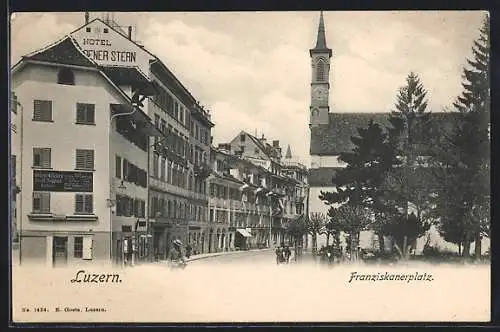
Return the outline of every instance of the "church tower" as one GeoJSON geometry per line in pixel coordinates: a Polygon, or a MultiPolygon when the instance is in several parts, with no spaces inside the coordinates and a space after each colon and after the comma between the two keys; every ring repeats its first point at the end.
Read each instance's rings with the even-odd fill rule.
{"type": "Polygon", "coordinates": [[[324,124],[328,124],[329,120],[329,95],[330,85],[329,81],[330,65],[330,60],[332,56],[332,50],[327,47],[323,14],[321,11],[318,29],[316,45],[313,49],[310,49],[311,64],[312,68],[311,83],[310,127],[313,127],[324,124]]]}

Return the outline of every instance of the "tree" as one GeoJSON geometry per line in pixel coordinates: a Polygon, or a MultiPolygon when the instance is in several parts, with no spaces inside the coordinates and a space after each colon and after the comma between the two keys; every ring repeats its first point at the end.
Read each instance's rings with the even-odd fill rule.
{"type": "Polygon", "coordinates": [[[389,144],[389,139],[388,134],[384,132],[381,126],[371,120],[366,128],[358,128],[358,136],[350,137],[355,146],[351,152],[345,152],[340,154],[340,160],[348,164],[347,166],[336,173],[333,180],[336,185],[335,191],[331,192],[321,192],[320,199],[328,205],[332,206],[345,204],[356,205],[361,207],[370,209],[374,215],[377,222],[372,224],[372,228],[379,236],[381,250],[384,249],[382,226],[387,218],[388,209],[392,209],[384,203],[383,196],[386,194],[380,189],[385,180],[386,174],[394,165],[399,163],[393,145],[389,144]]]}
{"type": "Polygon", "coordinates": [[[346,204],[337,208],[333,207],[329,209],[328,215],[331,219],[330,220],[332,229],[339,231],[345,232],[350,240],[348,243],[348,249],[352,258],[357,259],[357,248],[359,245],[359,235],[361,231],[366,229],[368,225],[372,222],[368,209],[356,205],[346,204]]]}
{"type": "Polygon", "coordinates": [[[457,113],[457,121],[455,129],[448,139],[446,149],[438,149],[435,154],[436,163],[440,165],[440,178],[436,178],[444,188],[436,198],[436,209],[442,213],[440,229],[445,238],[451,238],[463,245],[462,255],[466,258],[469,254],[471,241],[475,241],[475,254],[478,259],[481,254],[481,238],[489,235],[490,219],[489,212],[490,194],[490,55],[489,17],[485,17],[480,32],[479,38],[474,41],[472,49],[473,59],[467,59],[468,67],[463,69],[462,92],[453,105],[457,113]],[[453,220],[448,216],[454,216],[453,220]]]}
{"type": "Polygon", "coordinates": [[[289,236],[293,239],[295,246],[302,242],[301,241],[304,235],[308,233],[307,226],[304,216],[300,216],[295,219],[294,219],[289,223],[287,228],[286,230],[289,236]]]}
{"type": "Polygon", "coordinates": [[[393,128],[388,128],[389,138],[389,143],[399,157],[402,163],[390,169],[382,186],[386,193],[385,199],[395,208],[388,224],[384,225],[384,231],[393,237],[400,248],[402,257],[407,258],[409,249],[415,242],[430,226],[429,220],[431,203],[430,199],[433,191],[432,180],[423,164],[430,148],[428,137],[430,133],[430,113],[427,109],[428,104],[426,91],[418,75],[412,72],[406,77],[406,85],[400,88],[397,98],[396,110],[392,111],[389,120],[393,128]],[[415,214],[411,215],[409,210],[411,206],[415,208],[415,214]]]}
{"type": "Polygon", "coordinates": [[[317,235],[320,234],[324,233],[326,221],[324,214],[320,213],[311,213],[311,214],[307,221],[306,222],[306,229],[308,234],[312,235],[313,247],[313,254],[315,254],[317,250],[317,235]]]}

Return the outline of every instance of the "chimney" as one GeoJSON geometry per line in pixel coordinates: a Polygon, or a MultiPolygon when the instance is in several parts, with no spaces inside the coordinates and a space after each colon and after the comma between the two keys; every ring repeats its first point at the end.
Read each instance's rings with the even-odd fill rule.
{"type": "Polygon", "coordinates": [[[128,26],[128,39],[131,40],[132,40],[132,26],[128,26]]]}
{"type": "Polygon", "coordinates": [[[85,24],[88,24],[89,22],[89,12],[85,12],[85,24]]]}

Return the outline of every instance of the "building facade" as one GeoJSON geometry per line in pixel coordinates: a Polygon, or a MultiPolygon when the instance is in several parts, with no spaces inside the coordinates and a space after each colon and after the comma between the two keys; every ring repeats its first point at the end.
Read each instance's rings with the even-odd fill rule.
{"type": "MultiPolygon", "coordinates": [[[[148,136],[156,134],[151,120],[133,101],[133,88],[136,96],[146,93],[132,82],[121,79],[119,75],[114,76],[105,68],[99,66],[82,52],[76,40],[71,35],[49,46],[24,57],[12,70],[12,87],[22,108],[20,140],[22,144],[18,159],[21,164],[19,185],[21,189],[19,206],[20,260],[44,260],[49,264],[82,263],[92,261],[128,260],[127,253],[133,251],[133,231],[137,226],[137,222],[145,219],[147,192],[146,176],[147,162],[146,144],[148,136]],[[125,161],[119,165],[114,161],[119,159],[125,161]]],[[[143,76],[143,81],[148,85],[149,81],[143,76]]]]}
{"type": "Polygon", "coordinates": [[[20,166],[17,161],[20,154],[20,139],[21,135],[20,124],[20,117],[22,109],[17,99],[17,95],[13,92],[11,93],[10,108],[10,119],[11,123],[10,132],[10,154],[11,166],[10,170],[11,192],[10,191],[11,212],[10,216],[11,222],[11,240],[17,245],[19,240],[17,228],[18,222],[18,212],[17,203],[19,191],[18,183],[19,183],[18,175],[20,166]]]}
{"type": "Polygon", "coordinates": [[[286,231],[289,222],[305,214],[305,198],[307,194],[307,170],[305,166],[291,159],[291,155],[287,158],[282,159],[282,151],[278,139],[269,144],[264,136],[258,138],[242,130],[230,143],[219,144],[219,150],[223,151],[232,161],[231,167],[225,171],[243,183],[240,188],[241,196],[235,196],[243,202],[242,209],[245,221],[234,226],[239,227],[244,224],[245,229],[236,229],[235,238],[247,237],[246,243],[251,247],[259,247],[292,242],[286,231]]]}

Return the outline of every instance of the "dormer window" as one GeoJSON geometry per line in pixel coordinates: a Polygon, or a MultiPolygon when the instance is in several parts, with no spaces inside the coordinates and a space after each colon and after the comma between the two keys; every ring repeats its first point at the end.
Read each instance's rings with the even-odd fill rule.
{"type": "Polygon", "coordinates": [[[74,74],[72,70],[68,68],[60,68],[58,72],[57,82],[58,84],[69,85],[75,85],[75,81],[74,74]]]}

